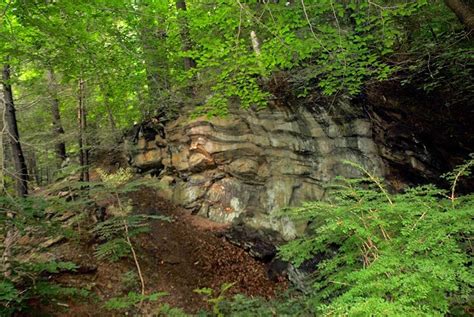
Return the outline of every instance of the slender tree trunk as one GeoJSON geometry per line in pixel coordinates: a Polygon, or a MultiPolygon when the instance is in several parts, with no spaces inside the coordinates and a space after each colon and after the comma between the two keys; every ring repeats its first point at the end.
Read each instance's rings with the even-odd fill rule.
{"type": "Polygon", "coordinates": [[[6,127],[12,150],[12,154],[15,167],[16,189],[18,196],[23,197],[27,196],[28,192],[28,171],[20,141],[15,110],[12,88],[10,82],[10,66],[6,63],[3,67],[2,78],[3,91],[6,114],[6,127]]]}
{"type": "Polygon", "coordinates": [[[444,0],[445,4],[453,11],[458,18],[465,26],[470,32],[474,31],[474,9],[470,4],[466,3],[461,0],[444,0]]]}
{"type": "Polygon", "coordinates": [[[113,132],[115,138],[116,134],[116,125],[112,110],[111,109],[109,101],[107,96],[106,95],[105,105],[108,115],[109,122],[112,133],[113,132]]]}
{"type": "MultiPolygon", "coordinates": [[[[189,52],[192,48],[192,42],[190,38],[188,25],[186,17],[184,14],[187,9],[185,0],[176,0],[176,7],[178,11],[180,28],[180,35],[182,43],[182,52],[189,52]]],[[[196,67],[196,62],[190,57],[184,57],[184,67],[186,71],[196,67]]]]}
{"type": "Polygon", "coordinates": [[[166,98],[163,98],[165,92],[168,87],[167,69],[166,60],[159,48],[160,44],[164,47],[163,43],[165,39],[164,31],[158,30],[149,27],[145,27],[142,31],[142,40],[145,64],[147,83],[148,87],[149,105],[159,114],[167,114],[169,106],[166,103],[166,98]]]}
{"type": "Polygon", "coordinates": [[[158,116],[166,116],[170,111],[170,106],[166,94],[169,87],[169,71],[166,47],[166,33],[164,29],[159,27],[153,10],[149,10],[147,5],[142,1],[138,1],[138,13],[141,17],[139,30],[141,43],[143,50],[143,58],[147,77],[148,95],[149,98],[148,103],[158,116]]]}
{"type": "Polygon", "coordinates": [[[31,151],[27,151],[29,173],[30,177],[30,180],[33,179],[35,180],[37,186],[41,186],[39,175],[39,172],[36,158],[36,154],[34,149],[29,150],[31,151]]]}
{"type": "Polygon", "coordinates": [[[111,107],[110,103],[109,94],[107,88],[102,84],[101,83],[100,88],[104,99],[104,103],[108,116],[108,118],[111,130],[114,136],[114,139],[116,136],[116,125],[115,121],[111,107]]]}
{"type": "Polygon", "coordinates": [[[5,165],[4,136],[6,125],[5,127],[5,122],[6,112],[3,94],[3,90],[1,91],[0,92],[0,195],[4,194],[6,189],[5,188],[5,176],[4,171],[5,165]]]}
{"type": "Polygon", "coordinates": [[[64,140],[64,135],[65,133],[61,121],[61,117],[59,107],[58,89],[53,70],[51,69],[47,71],[48,79],[48,88],[51,101],[51,109],[53,128],[53,134],[56,142],[55,145],[55,152],[59,162],[60,167],[66,159],[66,146],[64,140]]]}
{"type": "Polygon", "coordinates": [[[89,181],[89,171],[88,167],[89,163],[89,152],[87,142],[87,136],[86,132],[87,126],[87,116],[85,102],[85,82],[81,79],[79,80],[78,99],[78,115],[77,113],[78,120],[79,136],[78,140],[79,148],[79,157],[81,169],[81,173],[80,180],[87,182],[89,181]]]}
{"type": "MultiPolygon", "coordinates": [[[[23,153],[19,136],[12,89],[10,82],[10,66],[6,63],[3,67],[2,76],[3,95],[5,111],[5,121],[6,131],[11,144],[13,160],[15,167],[16,189],[18,197],[26,197],[28,194],[28,171],[23,153]]],[[[19,236],[19,232],[14,224],[10,224],[3,241],[4,249],[2,256],[2,272],[5,278],[9,278],[12,273],[12,268],[11,260],[13,247],[16,243],[19,236]]],[[[7,217],[11,219],[15,218],[15,214],[11,212],[7,212],[7,217]]]]}

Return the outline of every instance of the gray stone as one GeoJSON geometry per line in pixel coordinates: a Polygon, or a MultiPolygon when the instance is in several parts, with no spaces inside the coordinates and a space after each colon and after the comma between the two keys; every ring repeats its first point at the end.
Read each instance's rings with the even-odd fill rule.
{"type": "MultiPolygon", "coordinates": [[[[232,108],[228,117],[210,119],[203,117],[193,119],[181,117],[166,126],[166,139],[138,140],[134,154],[134,164],[140,168],[157,165],[164,166],[160,181],[166,185],[166,197],[171,197],[175,203],[219,222],[228,223],[238,220],[257,228],[266,228],[278,231],[287,240],[302,234],[306,227],[306,222],[299,223],[280,217],[279,211],[286,206],[296,206],[307,200],[318,200],[324,197],[323,186],[337,176],[355,177],[360,175],[360,171],[341,162],[346,159],[355,162],[380,176],[384,174],[384,167],[371,136],[371,124],[357,112],[347,99],[335,105],[342,110],[337,114],[329,114],[316,104],[317,113],[308,111],[305,107],[274,106],[256,111],[232,108]],[[351,112],[347,116],[343,111],[351,112]]],[[[420,162],[412,161],[417,168],[422,168],[420,162]]]]}

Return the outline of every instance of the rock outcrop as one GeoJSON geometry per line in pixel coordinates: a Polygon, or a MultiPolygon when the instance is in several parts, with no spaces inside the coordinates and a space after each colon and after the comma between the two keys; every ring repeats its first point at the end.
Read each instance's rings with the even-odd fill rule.
{"type": "Polygon", "coordinates": [[[164,186],[163,195],[192,212],[222,223],[237,221],[258,228],[267,228],[278,231],[285,239],[291,239],[304,231],[305,223],[298,224],[277,215],[283,207],[297,205],[306,200],[322,199],[325,194],[325,185],[337,176],[353,177],[360,175],[358,170],[343,163],[345,159],[357,163],[379,175],[384,175],[384,164],[378,154],[377,148],[373,140],[371,123],[347,100],[343,100],[333,107],[338,110],[338,114],[330,114],[322,108],[309,109],[305,107],[273,106],[260,110],[248,110],[232,109],[226,118],[180,118],[166,125],[164,133],[159,133],[160,126],[155,133],[150,133],[150,128],[138,137],[133,157],[133,164],[141,170],[154,170],[164,186]]]}

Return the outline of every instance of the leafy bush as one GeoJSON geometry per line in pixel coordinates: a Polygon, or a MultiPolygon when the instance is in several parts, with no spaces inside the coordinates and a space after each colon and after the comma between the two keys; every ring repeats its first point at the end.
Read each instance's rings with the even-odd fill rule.
{"type": "MultiPolygon", "coordinates": [[[[329,201],[309,202],[300,207],[288,210],[293,217],[309,219],[314,225],[314,230],[307,236],[289,243],[280,249],[280,255],[298,265],[315,254],[322,253],[336,246],[338,250],[335,255],[319,263],[312,291],[308,303],[322,315],[339,316],[440,316],[452,312],[454,304],[467,306],[474,278],[469,268],[470,260],[472,227],[471,223],[474,207],[474,195],[456,197],[449,192],[429,185],[410,188],[399,194],[388,194],[381,181],[366,171],[367,178],[355,180],[343,179],[333,186],[329,201]]],[[[458,179],[472,164],[471,160],[449,179],[458,179]]]]}

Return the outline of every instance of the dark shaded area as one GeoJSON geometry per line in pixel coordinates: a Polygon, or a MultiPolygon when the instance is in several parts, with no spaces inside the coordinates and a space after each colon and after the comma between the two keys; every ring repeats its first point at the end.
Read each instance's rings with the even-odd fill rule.
{"type": "Polygon", "coordinates": [[[254,258],[265,263],[267,263],[273,260],[277,253],[277,245],[283,243],[277,232],[269,229],[256,229],[247,227],[243,225],[237,225],[220,234],[224,237],[231,243],[243,249],[247,252],[254,258]]]}
{"type": "MultiPolygon", "coordinates": [[[[469,154],[474,152],[474,107],[473,100],[460,103],[451,104],[449,95],[430,94],[410,86],[402,86],[396,82],[387,82],[374,85],[368,88],[366,94],[355,101],[364,108],[373,125],[373,137],[379,148],[379,153],[386,163],[388,168],[387,178],[397,190],[397,184],[417,184],[429,182],[445,187],[449,184],[440,180],[440,175],[450,171],[465,160],[469,158],[469,154]]],[[[460,185],[460,191],[468,191],[474,184],[471,180],[464,180],[460,185]]]]}

